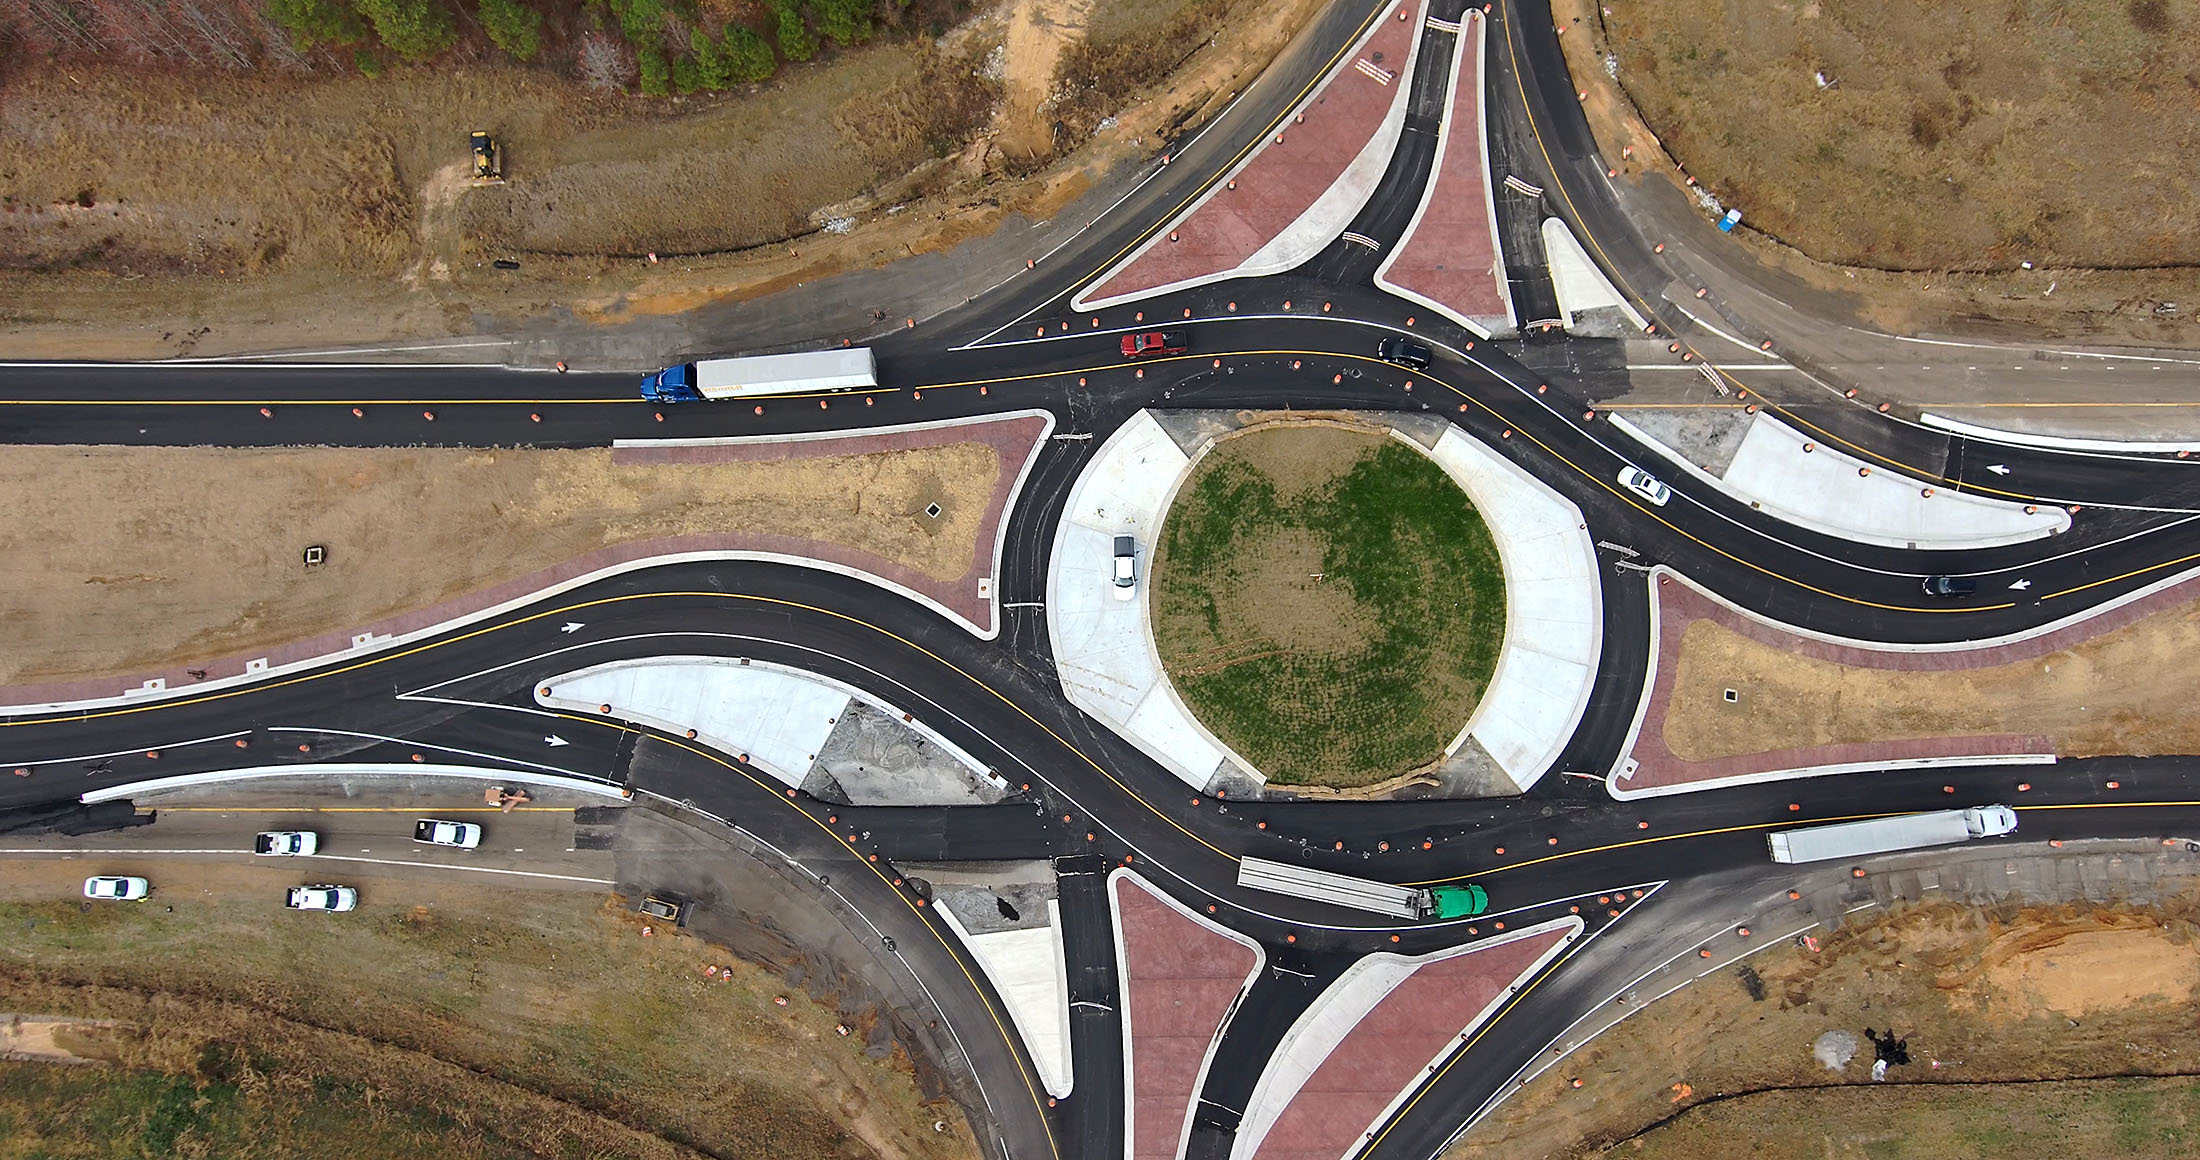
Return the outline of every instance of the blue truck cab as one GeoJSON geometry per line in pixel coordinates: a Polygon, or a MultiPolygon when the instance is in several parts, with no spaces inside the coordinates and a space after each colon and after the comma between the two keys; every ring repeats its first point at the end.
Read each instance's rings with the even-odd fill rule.
{"type": "Polygon", "coordinates": [[[647,401],[668,404],[705,399],[697,388],[694,364],[680,364],[643,376],[640,391],[642,398],[647,401]]]}

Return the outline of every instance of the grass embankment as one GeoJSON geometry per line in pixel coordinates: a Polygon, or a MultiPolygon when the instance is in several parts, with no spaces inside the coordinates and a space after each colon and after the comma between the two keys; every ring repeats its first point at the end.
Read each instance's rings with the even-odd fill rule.
{"type": "Polygon", "coordinates": [[[412,1104],[402,1093],[369,1102],[364,1086],[317,1073],[290,1085],[226,1082],[193,1075],[30,1063],[0,1063],[0,1160],[139,1160],[144,1157],[229,1156],[320,1158],[340,1154],[388,1160],[517,1160],[542,1155],[496,1134],[495,1124],[462,1123],[412,1104]]]}
{"type": "Polygon", "coordinates": [[[2024,0],[1922,5],[1894,0],[1784,0],[1745,20],[1720,0],[1638,0],[1602,8],[1603,28],[1621,83],[1669,151],[1728,204],[1744,208],[1749,223],[1823,261],[1888,269],[2011,269],[2028,260],[2042,267],[2155,267],[2200,265],[2200,222],[2189,209],[2200,196],[2200,109],[2191,98],[2200,81],[2191,47],[2200,32],[2200,4],[2184,0],[2075,5],[2024,0]]]}
{"type": "Polygon", "coordinates": [[[1381,782],[1434,762],[1471,714],[1494,669],[1504,632],[1504,581],[1494,542],[1466,496],[1427,456],[1381,436],[1326,425],[1258,430],[1217,444],[1185,483],[1152,562],[1155,632],[1165,668],[1189,706],[1204,724],[1277,783],[1349,787],[1381,782]]]}
{"type": "MultiPolygon", "coordinates": [[[[121,1058],[138,1067],[189,1078],[208,1102],[186,1127],[211,1138],[248,1131],[280,1109],[344,1116],[339,1128],[389,1100],[401,1135],[438,1118],[487,1127],[521,1147],[554,1155],[745,1155],[847,1160],[965,1160],[974,1153],[958,1113],[923,1103],[905,1056],[870,1057],[864,1025],[838,1035],[839,1014],[769,975],[684,936],[641,937],[636,915],[557,894],[486,887],[411,886],[421,906],[341,916],[282,912],[255,879],[210,867],[163,878],[163,902],[81,908],[73,902],[0,902],[0,924],[11,933],[0,953],[0,1009],[116,1020],[143,1033],[121,1058]]],[[[151,1076],[133,1082],[139,1107],[116,1110],[115,1132],[143,1132],[172,1105],[173,1084],[151,1076]]],[[[378,1155],[371,1138],[331,1144],[321,1155],[378,1155]]]]}

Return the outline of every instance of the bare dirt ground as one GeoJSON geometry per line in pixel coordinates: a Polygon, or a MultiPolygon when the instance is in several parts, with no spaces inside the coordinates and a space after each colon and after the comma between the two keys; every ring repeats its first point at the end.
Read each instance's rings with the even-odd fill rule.
{"type": "Polygon", "coordinates": [[[1013,0],[951,32],[934,47],[883,44],[791,70],[757,92],[647,102],[597,97],[550,73],[484,64],[458,71],[406,70],[379,78],[179,74],[26,63],[11,70],[0,98],[0,201],[0,356],[146,358],[474,335],[564,310],[583,323],[608,323],[741,299],[955,245],[1018,215],[1048,218],[1117,166],[1158,150],[1163,133],[1198,124],[1254,78],[1320,8],[1321,0],[1246,0],[1200,8],[1187,59],[1172,75],[1134,92],[1072,156],[1026,178],[1033,157],[1009,158],[1008,144],[1052,146],[1051,123],[1078,95],[1049,90],[1048,66],[1081,40],[1088,17],[1108,44],[1136,45],[1140,20],[1176,21],[1187,0],[1142,0],[1091,13],[1081,0],[1013,0]],[[440,173],[463,160],[467,130],[493,128],[508,154],[507,185],[450,192],[440,173]],[[1014,25],[1033,51],[998,70],[1024,104],[1001,109],[983,63],[1014,25]],[[496,257],[525,259],[517,272],[489,268],[496,257]],[[680,257],[655,266],[641,260],[651,250],[680,257]]]}
{"type": "Polygon", "coordinates": [[[2200,678],[2200,604],[2188,604],[2159,612],[2046,657],[1978,669],[1929,672],[1856,668],[1798,655],[1749,639],[1711,621],[1693,621],[1685,631],[1664,727],[1665,742],[1675,755],[1690,762],[1797,747],[1867,741],[2003,734],[2043,734],[2065,757],[2200,752],[2200,714],[2194,714],[2187,690],[2200,678]],[[1737,690],[1739,702],[1725,703],[1723,689],[1737,690]]]}
{"type": "Polygon", "coordinates": [[[1706,1157],[2001,1157],[2026,1154],[2018,1144],[2053,1144],[2073,1156],[2192,1154],[2191,1079],[2168,1087],[2164,1105],[2137,1088],[2109,1092],[2116,1115],[2098,1116],[2102,1089],[2058,1084],[1997,1087],[2031,1079],[2200,1074],[2200,1054],[2191,1043],[2191,1003],[2200,970],[2194,943],[2200,899],[2188,894],[2147,911],[2090,906],[1981,909],[1950,903],[1912,905],[1822,938],[1818,952],[1791,945],[1761,952],[1740,968],[1698,982],[1633,1016],[1512,1096],[1450,1151],[1452,1158],[1619,1155],[1681,1159],[1706,1157]],[[1892,1029],[1908,1040],[1912,1063],[1889,1070],[1889,1087],[1872,1085],[1866,1029],[1892,1029]],[[1813,1056],[1814,1042],[1827,1031],[1849,1031],[1862,1047],[1844,1069],[1830,1070],[1813,1056]],[[1996,1116],[1997,1101],[2026,1101],[2032,1109],[2023,1120],[1996,1116]],[[2182,1146],[2164,1148],[2162,1132],[2181,1132],[2182,1146]],[[1731,1095],[1761,1091],[1743,1104],[1725,1102],[1731,1095]],[[1724,1131],[1683,1127],[1701,1118],[1724,1131]],[[2145,1137],[2127,1139],[2134,1117],[2145,1137]]]}
{"type": "Polygon", "coordinates": [[[990,446],[962,442],[937,448],[731,465],[614,466],[609,451],[66,448],[20,447],[0,459],[0,490],[11,516],[0,528],[0,684],[132,672],[149,665],[296,640],[410,610],[524,575],[610,544],[730,529],[798,537],[860,549],[947,580],[966,572],[1001,461],[990,446]],[[308,543],[328,546],[328,564],[307,571],[299,561],[308,543]],[[934,501],[945,510],[934,520],[921,510],[934,501]]]}
{"type": "Polygon", "coordinates": [[[2200,143],[2200,122],[2184,97],[2200,80],[2182,46],[2200,25],[2200,6],[2160,0],[2068,10],[2004,3],[1919,7],[1876,1],[1861,6],[1785,0],[1756,20],[1735,21],[1713,0],[1649,0],[1607,7],[1592,0],[1554,0],[1565,55],[1601,149],[1626,182],[1665,181],[1692,198],[1681,169],[1748,216],[1736,236],[1761,261],[1842,299],[1866,323],[1898,334],[1955,329],[2200,346],[2200,233],[2184,210],[2200,191],[2183,159],[2200,143]],[[2161,302],[2180,303],[2174,316],[2155,313],[2161,302]]]}
{"type": "Polygon", "coordinates": [[[78,1052],[189,1075],[212,1039],[238,1047],[261,1083],[298,1083],[320,1073],[406,1096],[464,1124],[480,1117],[541,1155],[771,1155],[835,1160],[972,1160],[978,1151],[952,1104],[923,1102],[906,1056],[871,1057],[864,1033],[836,1034],[843,1016],[768,972],[674,931],[645,938],[631,909],[569,894],[421,882],[385,886],[355,915],[290,914],[275,907],[262,868],[179,864],[163,871],[153,903],[83,907],[71,899],[84,873],[81,862],[13,862],[0,889],[0,913],[12,934],[0,955],[0,1003],[10,1010],[116,1019],[144,1034],[71,1035],[63,1042],[78,1052]]]}

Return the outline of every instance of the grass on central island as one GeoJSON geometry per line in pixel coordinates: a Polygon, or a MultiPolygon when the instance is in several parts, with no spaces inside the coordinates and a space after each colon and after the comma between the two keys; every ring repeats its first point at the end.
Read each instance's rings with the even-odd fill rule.
{"type": "Polygon", "coordinates": [[[1349,788],[1383,782],[1434,762],[1472,713],[1494,669],[1505,631],[1504,583],[1495,544],[1467,496],[1432,460],[1395,440],[1337,426],[1267,428],[1225,440],[1210,451],[1181,489],[1152,564],[1152,617],[1163,665],[1188,706],[1204,724],[1275,783],[1349,788]]]}

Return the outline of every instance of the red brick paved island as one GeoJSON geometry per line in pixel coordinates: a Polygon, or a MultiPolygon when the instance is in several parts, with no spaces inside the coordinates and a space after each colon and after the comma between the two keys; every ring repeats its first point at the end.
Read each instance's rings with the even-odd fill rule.
{"type": "Polygon", "coordinates": [[[1081,311],[1232,277],[1278,273],[1301,264],[1338,236],[1372,194],[1388,163],[1401,129],[1427,0],[1409,0],[1381,12],[1361,40],[1343,55],[1311,97],[1271,131],[1249,158],[1201,194],[1198,202],[1072,300],[1081,311]]]}
{"type": "Polygon", "coordinates": [[[1436,310],[1485,337],[1513,332],[1517,325],[1497,240],[1481,102],[1485,20],[1480,10],[1470,7],[1463,18],[1449,81],[1436,170],[1404,235],[1376,272],[1375,282],[1383,288],[1436,310]]]}
{"type": "Polygon", "coordinates": [[[1127,1148],[1130,1160],[1176,1160],[1194,1100],[1204,1077],[1208,1055],[1229,1010],[1263,965],[1259,948],[1187,914],[1127,872],[1117,872],[1110,885],[1119,943],[1122,999],[1125,1007],[1127,1090],[1127,1148]]]}
{"type": "Polygon", "coordinates": [[[1257,1160],[1342,1160],[1358,1149],[1390,1108],[1423,1082],[1431,1063],[1451,1050],[1463,1032],[1480,1024],[1493,1006],[1582,929],[1577,919],[1505,940],[1472,944],[1441,958],[1416,962],[1389,955],[1370,956],[1329,989],[1292,1030],[1256,1090],[1233,1157],[1257,1160]],[[1333,1045],[1295,1092],[1282,1090],[1319,1049],[1323,1023],[1352,1016],[1353,988],[1381,985],[1374,972],[1410,971],[1333,1045]],[[1246,1130],[1258,1131],[1264,1111],[1275,1116],[1262,1136],[1248,1140],[1246,1130]],[[1278,1115],[1273,1112],[1273,1101],[1289,1100],[1278,1115]]]}

